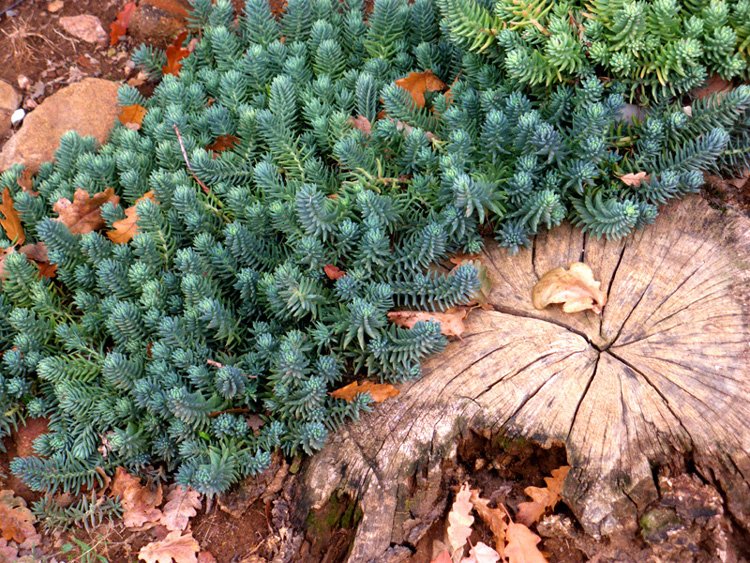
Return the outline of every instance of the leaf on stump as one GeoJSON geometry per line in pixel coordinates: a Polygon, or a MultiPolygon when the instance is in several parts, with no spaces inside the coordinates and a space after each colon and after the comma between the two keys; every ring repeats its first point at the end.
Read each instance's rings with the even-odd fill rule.
{"type": "Polygon", "coordinates": [[[508,520],[507,512],[501,508],[490,508],[488,500],[480,497],[478,490],[471,490],[471,501],[477,513],[480,517],[491,530],[495,539],[495,551],[502,557],[504,557],[504,551],[508,520]]]}
{"type": "Polygon", "coordinates": [[[324,267],[324,272],[329,279],[333,280],[337,280],[345,276],[346,276],[346,272],[345,272],[336,266],[332,264],[326,264],[324,267]]]}
{"type": "Polygon", "coordinates": [[[115,21],[110,26],[110,46],[114,46],[122,36],[126,34],[132,16],[136,9],[136,3],[131,1],[131,2],[126,3],[122,10],[118,13],[115,21]]]}
{"type": "Polygon", "coordinates": [[[192,489],[183,487],[179,485],[175,485],[168,494],[167,501],[162,510],[163,514],[160,522],[170,531],[182,531],[188,526],[189,520],[197,514],[197,510],[201,508],[200,494],[196,491],[192,489]]]}
{"type": "Polygon", "coordinates": [[[478,255],[469,255],[459,254],[450,258],[450,262],[454,264],[452,271],[464,264],[471,264],[477,270],[478,278],[480,282],[480,286],[478,290],[472,297],[473,301],[470,304],[476,303],[483,309],[493,310],[489,302],[489,297],[491,293],[493,283],[488,270],[484,263],[479,259],[478,255]]]}
{"type": "Polygon", "coordinates": [[[163,495],[161,484],[153,489],[141,484],[140,479],[131,475],[123,467],[117,467],[111,486],[111,495],[119,497],[123,510],[123,524],[129,528],[139,528],[148,523],[161,521],[162,512],[156,507],[162,503],[163,495]]]}
{"type": "Polygon", "coordinates": [[[456,498],[448,515],[448,520],[449,524],[447,530],[448,540],[452,550],[455,551],[462,550],[472,532],[472,526],[474,522],[474,518],[471,514],[473,507],[471,500],[471,491],[468,484],[463,484],[456,496],[456,498]]]}
{"type": "Polygon", "coordinates": [[[525,488],[525,493],[533,499],[531,502],[524,502],[519,504],[515,519],[528,527],[540,519],[547,509],[553,509],[560,499],[565,479],[570,469],[570,466],[563,466],[552,471],[551,476],[545,478],[546,487],[542,488],[536,487],[529,487],[525,488]]]}
{"type": "Polygon", "coordinates": [[[35,520],[33,513],[27,508],[26,503],[22,498],[14,496],[13,490],[2,490],[0,493],[0,529],[2,532],[2,538],[6,540],[11,540],[21,544],[31,537],[36,536],[36,531],[33,524],[35,520]]]}
{"type": "Polygon", "coordinates": [[[163,66],[162,71],[164,75],[171,74],[176,76],[180,72],[182,65],[181,60],[187,57],[190,54],[191,50],[182,46],[187,36],[187,32],[183,31],[166,49],[167,63],[163,66]]]}
{"type": "Polygon", "coordinates": [[[107,232],[107,236],[114,242],[118,244],[124,244],[132,240],[138,232],[137,220],[138,222],[137,208],[137,204],[148,199],[155,201],[155,197],[153,191],[149,191],[136,201],[134,205],[125,210],[126,218],[116,221],[112,224],[113,230],[107,232]]]}
{"type": "Polygon", "coordinates": [[[105,203],[110,202],[117,205],[120,199],[114,192],[113,188],[108,188],[104,191],[91,196],[86,190],[78,188],[75,192],[72,202],[66,198],[61,198],[53,205],[53,209],[59,216],[57,220],[66,225],[72,234],[86,234],[97,230],[105,226],[105,222],[101,215],[101,208],[105,203]]]}
{"type": "Polygon", "coordinates": [[[640,187],[642,183],[650,181],[650,175],[647,173],[642,171],[635,173],[629,173],[619,177],[621,181],[628,186],[633,187],[640,187]]]}
{"type": "Polygon", "coordinates": [[[502,558],[498,552],[482,542],[478,542],[475,546],[471,547],[469,557],[461,559],[461,563],[496,563],[502,558]]]}
{"type": "Polygon", "coordinates": [[[119,120],[126,128],[138,131],[141,127],[143,119],[147,113],[147,109],[145,107],[138,104],[134,104],[122,107],[119,117],[119,120]]]}
{"type": "Polygon", "coordinates": [[[369,135],[371,134],[371,123],[368,118],[362,115],[357,115],[359,116],[349,118],[349,122],[354,128],[359,130],[363,132],[364,134],[369,135]]]}
{"type": "Polygon", "coordinates": [[[213,143],[209,144],[206,148],[209,150],[216,152],[222,152],[231,149],[239,143],[239,138],[233,135],[222,135],[217,137],[213,143]]]}
{"type": "Polygon", "coordinates": [[[200,546],[190,533],[182,535],[180,531],[171,531],[163,540],[150,543],[140,549],[138,557],[147,563],[184,563],[197,563],[198,559],[197,554],[200,550],[200,546]]]}
{"type": "Polygon", "coordinates": [[[554,269],[544,274],[534,287],[532,293],[532,301],[535,309],[543,309],[550,304],[563,303],[562,310],[567,313],[581,312],[590,309],[599,315],[607,300],[605,293],[600,288],[601,282],[595,280],[591,268],[582,262],[571,263],[568,270],[562,267],[554,269]]]}
{"type": "Polygon", "coordinates": [[[14,207],[14,203],[9,188],[6,187],[3,191],[2,196],[2,201],[0,204],[0,223],[8,239],[15,244],[22,245],[25,241],[25,233],[21,223],[20,216],[14,207]]]}
{"type": "Polygon", "coordinates": [[[509,563],[547,563],[547,559],[543,555],[536,546],[542,539],[532,532],[529,528],[522,524],[516,523],[510,523],[506,535],[508,544],[505,547],[505,556],[509,563]]]}
{"type": "Polygon", "coordinates": [[[456,307],[444,312],[400,311],[392,311],[387,313],[388,319],[398,326],[411,329],[418,321],[432,321],[440,323],[441,333],[446,336],[453,336],[460,337],[466,329],[464,321],[468,315],[470,309],[467,307],[456,307]]]}
{"type": "Polygon", "coordinates": [[[436,76],[431,70],[420,72],[413,72],[403,78],[396,80],[395,84],[409,93],[418,108],[425,108],[425,97],[424,95],[426,91],[440,91],[446,88],[446,84],[436,76]]]}
{"type": "Polygon", "coordinates": [[[369,393],[373,401],[378,403],[395,396],[399,395],[400,391],[390,384],[380,384],[368,381],[364,381],[360,383],[355,381],[345,386],[330,393],[332,397],[345,400],[351,403],[357,395],[364,393],[369,393]]]}

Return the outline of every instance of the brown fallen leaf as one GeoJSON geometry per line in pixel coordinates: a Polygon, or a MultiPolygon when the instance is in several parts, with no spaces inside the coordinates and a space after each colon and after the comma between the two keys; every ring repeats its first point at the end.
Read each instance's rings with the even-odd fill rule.
{"type": "Polygon", "coordinates": [[[361,131],[367,135],[371,135],[371,123],[367,117],[360,115],[356,117],[350,117],[349,121],[355,129],[357,129],[361,131]]]}
{"type": "Polygon", "coordinates": [[[481,498],[478,490],[471,490],[471,501],[474,508],[480,517],[491,530],[495,539],[495,551],[503,558],[504,554],[505,541],[508,523],[508,515],[506,511],[501,508],[489,508],[489,500],[481,498]]]}
{"type": "Polygon", "coordinates": [[[324,272],[328,278],[332,280],[336,280],[346,276],[346,272],[345,272],[336,266],[332,264],[326,264],[324,267],[324,272]]]}
{"type": "Polygon", "coordinates": [[[208,551],[201,551],[198,555],[197,559],[197,563],[217,563],[217,561],[213,555],[208,551]]]}
{"type": "Polygon", "coordinates": [[[635,173],[629,173],[619,177],[621,181],[628,186],[633,187],[640,187],[642,183],[650,181],[650,175],[647,173],[642,171],[635,173]]]}
{"type": "Polygon", "coordinates": [[[0,204],[0,223],[8,239],[16,245],[22,245],[25,241],[25,233],[21,223],[20,216],[14,207],[14,203],[9,188],[6,187],[3,191],[2,196],[2,201],[0,204]]]}
{"type": "Polygon", "coordinates": [[[168,75],[166,74],[178,75],[182,66],[181,60],[187,57],[191,52],[189,49],[182,46],[187,36],[187,32],[183,31],[166,49],[167,62],[162,69],[163,74],[168,75]]]}
{"type": "Polygon", "coordinates": [[[396,85],[409,92],[413,100],[418,108],[425,108],[425,97],[424,95],[426,91],[440,91],[446,88],[446,84],[436,76],[431,70],[420,72],[413,72],[405,77],[395,81],[396,85]]]}
{"type": "Polygon", "coordinates": [[[138,222],[137,207],[138,203],[147,199],[155,201],[155,197],[153,191],[149,191],[136,201],[134,205],[125,210],[126,217],[113,223],[113,230],[107,232],[107,236],[114,242],[118,244],[123,244],[129,242],[138,232],[137,220],[138,222]]]}
{"type": "Polygon", "coordinates": [[[17,181],[18,186],[24,191],[22,192],[28,193],[33,196],[37,196],[40,194],[33,189],[33,171],[27,168],[23,170],[17,181]]]}
{"type": "Polygon", "coordinates": [[[27,539],[36,535],[36,531],[34,527],[35,518],[32,512],[27,507],[24,499],[14,496],[13,490],[2,490],[0,493],[0,529],[2,533],[2,538],[9,541],[11,540],[20,544],[26,541],[27,539]]]}
{"type": "Polygon", "coordinates": [[[105,203],[110,202],[117,205],[120,199],[114,192],[113,188],[108,188],[104,191],[91,196],[86,190],[80,188],[75,191],[72,202],[66,198],[61,198],[53,205],[53,209],[59,216],[57,220],[66,225],[72,234],[86,234],[97,230],[105,226],[105,222],[101,215],[101,208],[105,203]]]}
{"type": "Polygon", "coordinates": [[[455,265],[451,272],[463,264],[471,264],[476,269],[480,283],[479,289],[468,305],[478,304],[482,309],[489,310],[493,309],[489,301],[493,283],[488,269],[481,259],[471,257],[479,255],[456,255],[449,260],[455,265]]]}
{"type": "Polygon", "coordinates": [[[222,135],[217,137],[213,143],[209,144],[206,148],[209,150],[216,152],[222,152],[231,149],[239,143],[239,138],[233,135],[222,135]]]}
{"type": "Polygon", "coordinates": [[[444,312],[404,311],[392,311],[387,313],[388,319],[398,326],[408,328],[412,328],[418,321],[432,321],[440,323],[441,333],[446,336],[453,336],[460,337],[466,329],[464,322],[470,310],[470,307],[456,307],[444,312]]]}
{"type": "Polygon", "coordinates": [[[562,267],[554,269],[544,274],[534,287],[532,293],[532,301],[535,308],[542,310],[550,304],[563,303],[562,310],[567,313],[581,312],[590,309],[599,315],[607,300],[606,295],[600,288],[601,282],[595,280],[591,268],[582,262],[571,263],[568,270],[562,267]]]}
{"type": "MultiPolygon", "coordinates": [[[[39,269],[41,276],[48,278],[54,278],[56,274],[57,264],[49,264],[48,251],[46,245],[42,242],[24,245],[17,250],[25,255],[31,260],[35,262],[39,269]]],[[[6,279],[6,275],[4,269],[4,263],[8,255],[16,251],[15,247],[9,247],[0,252],[0,279],[6,279]]]]}
{"type": "Polygon", "coordinates": [[[560,499],[565,479],[570,470],[570,466],[563,466],[552,471],[551,476],[545,478],[546,487],[542,488],[536,487],[526,487],[524,492],[534,500],[520,503],[516,515],[516,520],[526,526],[530,526],[541,518],[547,509],[553,509],[560,499]]]}
{"type": "Polygon", "coordinates": [[[137,104],[125,106],[121,109],[119,116],[119,121],[128,128],[134,130],[139,130],[141,127],[143,119],[147,113],[147,109],[141,105],[137,104]]]}
{"type": "Polygon", "coordinates": [[[499,553],[487,545],[480,541],[470,549],[469,557],[461,559],[461,563],[497,563],[501,558],[499,553]]]}
{"type": "Polygon", "coordinates": [[[175,563],[197,563],[198,559],[197,554],[200,550],[200,546],[190,533],[182,535],[180,531],[171,531],[163,540],[150,543],[140,549],[138,557],[147,563],[170,563],[174,560],[175,563]]]}
{"type": "Polygon", "coordinates": [[[395,396],[399,395],[400,391],[390,384],[380,384],[369,381],[364,381],[360,383],[355,381],[345,386],[330,393],[332,397],[345,400],[351,403],[357,395],[367,392],[371,396],[373,401],[378,403],[395,396]]]}
{"type": "Polygon", "coordinates": [[[473,507],[470,499],[472,495],[468,484],[464,483],[457,494],[456,498],[448,515],[448,523],[447,534],[449,544],[454,553],[463,549],[472,532],[472,526],[474,522],[474,518],[471,514],[473,507]]]}
{"type": "Polygon", "coordinates": [[[702,99],[714,94],[725,94],[733,89],[733,85],[731,81],[726,80],[717,75],[712,75],[705,83],[703,86],[693,91],[693,96],[697,99],[702,99]]]}
{"type": "Polygon", "coordinates": [[[136,3],[132,1],[126,3],[122,10],[118,13],[115,21],[110,26],[110,46],[114,46],[118,42],[120,38],[126,34],[132,16],[136,9],[136,3]]]}
{"type": "Polygon", "coordinates": [[[142,485],[139,478],[131,475],[122,467],[118,467],[113,478],[110,491],[111,496],[118,496],[123,509],[123,524],[129,528],[139,528],[148,523],[161,521],[162,513],[157,507],[161,504],[163,497],[162,487],[160,483],[154,488],[142,485]]]}
{"type": "Polygon", "coordinates": [[[167,501],[162,509],[162,517],[160,521],[169,531],[180,531],[185,530],[189,523],[189,520],[197,514],[197,510],[201,508],[200,494],[196,491],[192,489],[183,487],[179,485],[175,485],[169,492],[167,497],[167,501]]]}
{"type": "Polygon", "coordinates": [[[429,563],[453,563],[451,556],[448,550],[443,550],[429,563]]]}
{"type": "Polygon", "coordinates": [[[536,546],[542,539],[532,532],[529,528],[522,524],[516,523],[510,523],[506,534],[507,540],[507,544],[505,547],[505,556],[509,563],[547,563],[547,560],[536,546]]]}

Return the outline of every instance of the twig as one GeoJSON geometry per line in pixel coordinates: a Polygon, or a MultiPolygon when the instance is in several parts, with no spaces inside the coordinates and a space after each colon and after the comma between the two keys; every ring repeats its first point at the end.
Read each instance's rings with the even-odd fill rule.
{"type": "Polygon", "coordinates": [[[251,412],[249,408],[241,407],[235,407],[237,408],[232,408],[224,410],[211,412],[208,415],[209,418],[214,418],[222,414],[245,414],[251,412]]]}
{"type": "Polygon", "coordinates": [[[182,137],[177,125],[175,123],[173,127],[177,137],[181,150],[186,165],[192,176],[201,187],[206,194],[210,194],[211,192],[207,185],[196,175],[189,161],[182,137]]]}

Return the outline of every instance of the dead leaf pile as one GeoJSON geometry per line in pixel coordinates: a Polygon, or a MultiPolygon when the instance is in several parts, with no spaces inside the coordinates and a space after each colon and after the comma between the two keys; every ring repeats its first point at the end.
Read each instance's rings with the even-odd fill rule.
{"type": "Polygon", "coordinates": [[[153,191],[149,191],[136,201],[134,205],[125,210],[125,218],[114,222],[112,226],[113,230],[107,232],[107,236],[114,242],[118,244],[124,244],[132,240],[134,236],[138,233],[138,229],[137,220],[138,222],[137,208],[137,204],[148,199],[154,201],[156,200],[153,191]]]}
{"type": "Polygon", "coordinates": [[[351,403],[357,395],[364,393],[369,393],[374,402],[381,402],[389,398],[399,395],[400,391],[390,384],[380,384],[369,381],[364,381],[360,383],[355,381],[345,386],[330,393],[332,397],[345,400],[351,403]]]}
{"type": "Polygon", "coordinates": [[[532,301],[535,308],[541,310],[552,304],[562,304],[562,310],[567,313],[573,313],[591,310],[600,315],[607,300],[606,295],[600,288],[601,282],[595,280],[591,268],[582,262],[571,263],[568,270],[561,267],[552,270],[543,275],[534,287],[532,293],[532,301]]]}

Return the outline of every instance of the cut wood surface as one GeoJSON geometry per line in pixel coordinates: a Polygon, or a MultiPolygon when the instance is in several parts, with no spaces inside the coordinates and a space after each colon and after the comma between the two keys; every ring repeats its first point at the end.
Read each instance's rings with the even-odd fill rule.
{"type": "Polygon", "coordinates": [[[566,225],[537,237],[532,247],[512,256],[489,240],[483,258],[492,279],[491,310],[473,310],[463,336],[425,364],[423,379],[401,386],[401,395],[376,406],[373,412],[336,433],[324,450],[309,461],[304,474],[307,498],[302,509],[323,505],[334,491],[347,490],[359,500],[363,513],[349,561],[396,560],[414,546],[435,516],[421,513],[429,503],[410,501],[415,492],[436,498],[447,493],[440,490],[441,463],[455,455],[458,433],[468,428],[498,436],[531,439],[545,446],[564,444],[571,467],[562,495],[586,531],[597,536],[635,527],[640,511],[658,496],[653,469],[665,465],[689,468],[719,487],[736,522],[750,528],[750,284],[750,220],[712,209],[696,195],[664,208],[654,224],[621,241],[595,240],[566,225]],[[609,298],[601,316],[590,312],[565,315],[557,305],[539,312],[531,303],[531,289],[546,271],[578,261],[588,263],[609,298]]]}

